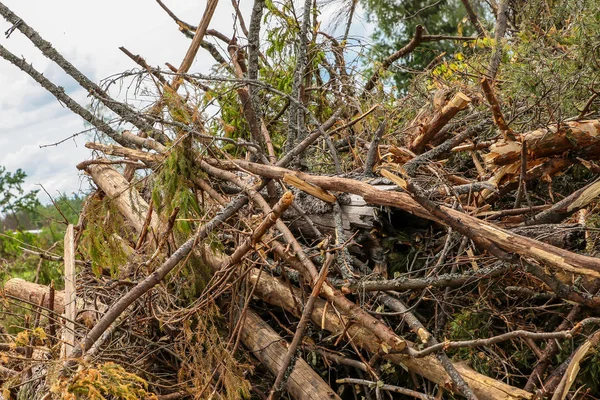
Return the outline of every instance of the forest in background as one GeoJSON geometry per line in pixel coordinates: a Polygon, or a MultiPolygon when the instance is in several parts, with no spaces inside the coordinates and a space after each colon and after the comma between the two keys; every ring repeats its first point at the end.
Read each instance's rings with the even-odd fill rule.
{"type": "Polygon", "coordinates": [[[321,2],[255,0],[251,15],[244,15],[233,0],[236,33],[232,38],[213,28],[212,16],[219,0],[209,0],[197,27],[156,2],[192,42],[179,67],[154,68],[132,49],[120,48],[137,68],[97,84],[90,80],[1,2],[0,15],[93,96],[92,108],[79,105],[39,72],[0,44],[0,56],[21,69],[96,130],[87,145],[95,156],[78,164],[96,188],[88,197],[56,198],[54,206],[41,206],[19,187],[23,172],[0,174],[0,193],[19,193],[16,197],[4,196],[0,256],[5,277],[0,375],[4,398],[174,399],[179,398],[337,399],[434,398],[501,399],[592,399],[600,397],[599,316],[598,210],[600,143],[600,87],[600,4],[593,1],[514,0],[382,2],[366,0],[361,5],[376,27],[372,44],[365,45],[350,34],[358,19],[359,1],[335,2],[337,18],[330,27],[320,21],[321,2]],[[212,56],[216,64],[210,74],[189,70],[199,54],[212,56]],[[113,97],[125,86],[137,104],[152,104],[141,109],[113,97]]]}

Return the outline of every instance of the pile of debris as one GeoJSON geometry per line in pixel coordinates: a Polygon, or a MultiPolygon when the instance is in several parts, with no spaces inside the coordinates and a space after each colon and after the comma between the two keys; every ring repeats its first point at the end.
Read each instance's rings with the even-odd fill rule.
{"type": "MultiPolygon", "coordinates": [[[[0,45],[0,55],[24,71],[98,130],[98,140],[85,144],[98,156],[78,164],[98,188],[86,200],[78,225],[67,228],[64,256],[41,251],[38,256],[65,261],[65,290],[12,279],[3,286],[6,309],[25,308],[29,314],[18,337],[5,336],[0,374],[6,398],[159,398],[260,398],[331,399],[416,397],[422,399],[447,398],[455,394],[471,399],[527,399],[552,393],[562,399],[572,390],[581,364],[600,339],[598,324],[600,261],[597,257],[597,233],[589,227],[600,181],[576,182],[577,190],[552,203],[539,193],[552,187],[548,182],[574,165],[583,165],[589,176],[600,168],[593,162],[600,158],[600,120],[573,120],[526,132],[514,132],[505,121],[493,75],[482,78],[479,89],[442,88],[408,123],[395,116],[376,85],[393,59],[373,74],[360,95],[360,82],[347,74],[342,44],[325,35],[327,79],[308,69],[306,40],[300,47],[291,95],[263,81],[258,74],[259,63],[268,63],[257,42],[264,4],[256,0],[247,35],[247,50],[234,39],[207,29],[218,1],[211,0],[197,29],[168,12],[193,42],[180,67],[165,72],[148,66],[143,58],[123,49],[141,68],[135,75],[153,81],[159,97],[150,110],[138,110],[118,101],[76,69],[31,27],[0,2],[0,14],[131,129],[121,131],[81,106],[31,66],[0,45]],[[189,74],[189,69],[200,47],[209,50],[221,65],[222,75],[189,74]],[[201,108],[216,98],[221,118],[206,122],[201,108]],[[215,36],[227,45],[229,60],[204,37],[215,36]]],[[[418,30],[408,47],[436,39],[418,30]]],[[[300,25],[300,36],[306,38],[309,22],[300,25]]]]}

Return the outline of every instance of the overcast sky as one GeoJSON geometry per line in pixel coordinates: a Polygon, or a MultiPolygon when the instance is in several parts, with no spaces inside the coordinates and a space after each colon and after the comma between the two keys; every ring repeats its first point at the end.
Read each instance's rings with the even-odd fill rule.
{"type": "MultiPolygon", "coordinates": [[[[92,1],[70,0],[1,0],[4,4],[35,29],[72,63],[95,82],[137,66],[117,48],[122,45],[135,54],[143,56],[150,65],[163,67],[166,61],[178,67],[191,41],[180,33],[171,18],[153,0],[118,0],[92,1]]],[[[21,168],[27,173],[27,189],[35,189],[41,183],[51,195],[80,193],[88,191],[87,179],[74,168],[77,163],[91,157],[90,152],[84,147],[87,137],[82,135],[56,146],[39,148],[57,142],[85,129],[82,119],[60,104],[30,77],[0,57],[0,164],[11,171],[21,168]]],[[[57,66],[42,55],[17,29],[7,40],[4,35],[0,36],[0,43],[18,56],[22,56],[38,70],[58,85],[64,87],[66,93],[83,105],[90,103],[85,92],[57,66]]],[[[197,26],[203,13],[206,1],[163,0],[182,19],[197,26]]],[[[222,0],[218,6],[210,26],[228,34],[232,32],[233,10],[230,1],[222,0]]],[[[190,71],[195,72],[207,72],[214,60],[201,48],[190,71]]],[[[243,0],[243,9],[248,23],[252,2],[243,0]]],[[[0,16],[0,31],[5,32],[11,26],[0,16]]],[[[364,24],[358,23],[355,34],[367,33],[364,24]]],[[[47,203],[47,196],[43,195],[39,199],[47,203]]]]}

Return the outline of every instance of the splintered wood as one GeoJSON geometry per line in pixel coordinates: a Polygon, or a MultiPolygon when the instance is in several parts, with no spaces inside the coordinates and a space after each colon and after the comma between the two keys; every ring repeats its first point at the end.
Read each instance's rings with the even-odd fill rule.
{"type": "Polygon", "coordinates": [[[466,1],[462,2],[481,37],[431,35],[419,24],[403,46],[366,70],[350,73],[348,32],[342,41],[324,31],[310,0],[300,15],[289,6],[256,0],[248,17],[237,0],[231,3],[236,28],[231,37],[211,27],[222,2],[208,0],[198,28],[180,19],[163,1],[157,3],[192,42],[178,67],[153,68],[139,55],[121,48],[140,68],[121,77],[139,79],[135,89],[154,102],[139,110],[110,96],[107,88],[97,86],[61,55],[30,26],[0,2],[0,14],[72,78],[116,117],[108,123],[77,103],[30,64],[0,45],[0,55],[37,81],[56,98],[95,127],[97,135],[85,145],[95,156],[76,165],[97,190],[87,198],[76,227],[65,221],[64,253],[30,247],[22,255],[39,260],[38,277],[44,263],[64,263],[64,290],[13,277],[4,284],[3,303],[17,336],[1,332],[0,380],[10,395],[38,400],[60,392],[69,398],[101,391],[96,397],[225,399],[290,397],[299,400],[396,398],[394,392],[424,399],[462,398],[488,400],[591,398],[600,394],[588,384],[598,372],[585,361],[599,341],[600,240],[598,214],[600,135],[596,96],[582,102],[584,119],[555,113],[551,99],[514,99],[504,88],[521,82],[502,74],[502,51],[510,44],[502,42],[509,15],[511,29],[520,30],[519,16],[505,0],[498,6],[495,43],[466,1]],[[468,51],[484,57],[449,64],[442,53],[414,77],[401,96],[391,95],[386,71],[422,44],[434,41],[456,41],[474,45],[468,51]],[[210,76],[194,71],[194,60],[206,49],[218,64],[210,76]]]}

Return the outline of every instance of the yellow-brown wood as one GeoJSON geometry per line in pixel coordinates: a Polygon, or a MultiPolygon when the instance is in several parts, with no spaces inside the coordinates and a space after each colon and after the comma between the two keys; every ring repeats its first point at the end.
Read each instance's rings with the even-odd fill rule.
{"type": "MultiPolygon", "coordinates": [[[[241,332],[241,339],[245,346],[250,350],[251,354],[261,361],[264,366],[271,371],[276,373],[280,369],[287,350],[287,342],[280,337],[276,332],[253,311],[248,310],[246,316],[244,327],[241,332]]],[[[291,373],[286,383],[285,388],[292,396],[295,400],[323,400],[332,399],[339,400],[339,397],[331,388],[302,358],[298,358],[291,373]]]]}
{"type": "MultiPolygon", "coordinates": [[[[357,345],[374,354],[385,354],[384,348],[372,331],[363,325],[351,322],[347,317],[340,316],[334,307],[324,300],[318,299],[315,304],[311,319],[313,324],[336,335],[344,333],[357,345]]],[[[254,267],[248,274],[249,283],[255,288],[255,295],[268,303],[278,306],[299,317],[302,313],[303,295],[299,288],[292,287],[282,279],[263,273],[254,267]]],[[[467,366],[459,363],[454,363],[456,368],[476,394],[480,400],[490,400],[503,399],[507,400],[532,399],[532,394],[478,373],[467,366]]],[[[415,359],[399,353],[384,356],[389,360],[427,378],[433,382],[443,385],[451,382],[439,360],[433,355],[415,359]]],[[[203,260],[216,271],[226,264],[227,257],[210,249],[207,245],[201,249],[203,260]]],[[[397,336],[398,341],[412,346],[413,344],[397,336]]]]}
{"type": "Polygon", "coordinates": [[[322,200],[330,203],[334,203],[337,199],[335,196],[317,186],[312,185],[293,175],[288,174],[284,174],[283,179],[284,182],[316,197],[322,200]]]}

